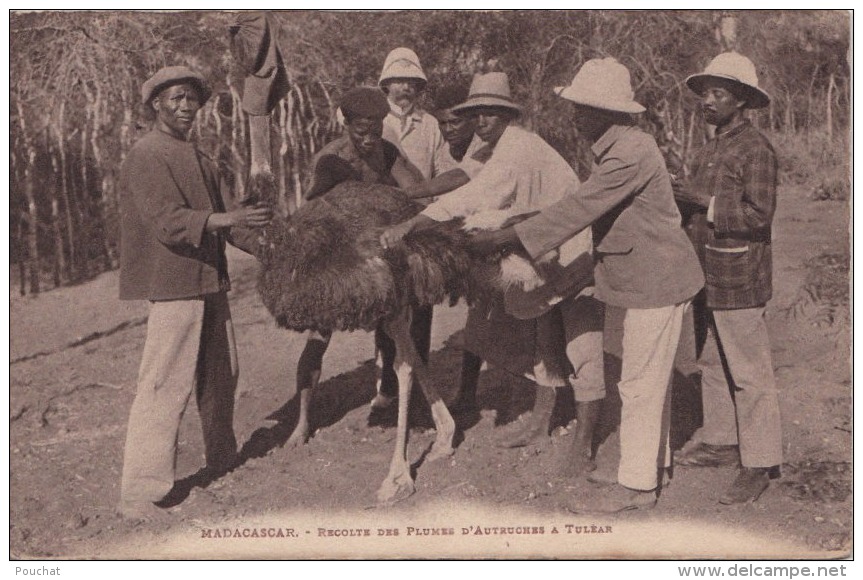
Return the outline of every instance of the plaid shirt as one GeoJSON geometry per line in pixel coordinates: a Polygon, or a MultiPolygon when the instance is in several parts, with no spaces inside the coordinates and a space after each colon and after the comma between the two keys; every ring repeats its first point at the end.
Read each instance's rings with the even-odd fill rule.
{"type": "Polygon", "coordinates": [[[706,235],[698,236],[705,245],[697,251],[703,259],[706,281],[707,306],[716,309],[736,309],[764,305],[772,297],[772,270],[771,225],[776,205],[777,160],[772,144],[747,121],[740,125],[718,135],[699,151],[694,162],[692,177],[674,192],[678,200],[706,208],[713,196],[713,222],[707,224],[706,235]]]}

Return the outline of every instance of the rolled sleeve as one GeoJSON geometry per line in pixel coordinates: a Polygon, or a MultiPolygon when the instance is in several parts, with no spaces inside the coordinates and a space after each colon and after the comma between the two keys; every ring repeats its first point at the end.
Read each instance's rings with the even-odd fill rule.
{"type": "Polygon", "coordinates": [[[422,213],[435,221],[445,221],[456,218],[465,217],[484,210],[491,210],[504,208],[515,199],[515,180],[509,171],[505,167],[495,166],[490,162],[477,175],[474,179],[465,185],[444,195],[425,209],[422,213]]]}

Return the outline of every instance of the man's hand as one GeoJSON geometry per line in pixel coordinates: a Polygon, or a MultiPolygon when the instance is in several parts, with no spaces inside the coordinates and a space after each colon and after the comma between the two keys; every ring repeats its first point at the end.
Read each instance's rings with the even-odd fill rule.
{"type": "Polygon", "coordinates": [[[243,207],[224,213],[214,213],[210,215],[205,226],[207,231],[214,231],[232,227],[261,228],[269,224],[273,215],[273,211],[269,206],[260,203],[250,207],[243,207]]]}
{"type": "Polygon", "coordinates": [[[675,199],[680,202],[696,206],[700,208],[705,209],[709,206],[711,197],[712,196],[692,190],[686,182],[672,175],[672,187],[675,199]]]}
{"type": "Polygon", "coordinates": [[[380,237],[380,243],[384,249],[390,248],[397,244],[400,240],[412,230],[414,224],[413,220],[409,220],[391,227],[384,231],[380,237]]]}
{"type": "Polygon", "coordinates": [[[506,228],[499,231],[480,231],[471,238],[471,244],[470,248],[473,253],[482,256],[490,255],[506,249],[513,249],[523,247],[514,229],[515,228],[506,228]]]}

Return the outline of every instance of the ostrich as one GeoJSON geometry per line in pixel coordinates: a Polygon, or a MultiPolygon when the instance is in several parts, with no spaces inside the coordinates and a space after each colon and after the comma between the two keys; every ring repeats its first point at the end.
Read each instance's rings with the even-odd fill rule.
{"type": "MultiPolygon", "coordinates": [[[[258,282],[260,298],[280,327],[297,331],[315,330],[320,332],[372,330],[382,321],[384,330],[395,342],[397,351],[395,368],[400,386],[396,443],[388,474],[376,494],[380,503],[392,502],[414,493],[414,484],[407,458],[409,387],[411,373],[415,373],[430,407],[437,434],[427,458],[430,462],[453,454],[454,422],[415,347],[409,331],[411,306],[437,305],[445,300],[476,299],[485,293],[509,287],[535,288],[542,277],[525,259],[514,255],[504,261],[473,259],[468,251],[470,235],[462,223],[448,222],[410,233],[397,246],[384,250],[378,241],[384,228],[415,216],[424,207],[406,198],[399,189],[385,185],[346,181],[335,186],[326,195],[309,201],[288,218],[276,218],[260,235],[255,253],[262,265],[258,282]]],[[[490,221],[499,228],[502,216],[490,221]]]]}

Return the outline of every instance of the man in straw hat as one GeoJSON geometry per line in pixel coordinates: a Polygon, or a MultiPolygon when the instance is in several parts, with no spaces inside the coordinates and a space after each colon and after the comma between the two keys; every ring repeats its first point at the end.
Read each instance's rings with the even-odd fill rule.
{"type": "Polygon", "coordinates": [[[137,393],[130,412],[122,475],[120,513],[127,518],[144,519],[163,516],[154,503],[164,499],[174,484],[178,429],[190,396],[195,393],[203,429],[207,468],[215,475],[235,467],[237,451],[232,422],[237,375],[237,354],[227,295],[230,286],[224,249],[226,237],[232,237],[231,227],[254,228],[268,224],[272,210],[262,206],[227,210],[216,165],[198,152],[187,138],[197,113],[211,95],[203,76],[181,65],[161,69],[142,85],[142,102],[156,112],[155,128],[135,144],[122,165],[120,176],[121,252],[120,299],[150,300],[146,339],[137,384],[137,393]]]}
{"type": "MultiPolygon", "coordinates": [[[[558,387],[567,386],[568,366],[575,368],[571,380],[577,402],[578,424],[574,442],[563,462],[566,470],[580,472],[591,469],[589,454],[593,428],[605,390],[603,375],[602,334],[602,307],[591,295],[592,269],[590,232],[586,230],[571,240],[560,254],[561,261],[582,271],[580,283],[569,285],[554,301],[541,304],[532,313],[519,312],[517,319],[503,301],[470,309],[465,332],[466,351],[463,362],[461,390],[455,408],[476,409],[476,385],[482,358],[515,374],[529,376],[538,386],[533,413],[502,445],[506,447],[522,447],[548,435],[558,387]]],[[[475,118],[477,134],[492,152],[490,158],[467,184],[439,198],[416,217],[383,233],[382,244],[391,245],[412,229],[437,222],[474,215],[485,211],[504,210],[511,216],[539,210],[561,199],[578,179],[572,169],[558,153],[537,135],[511,123],[520,116],[521,107],[512,99],[507,75],[500,71],[475,77],[465,102],[450,108],[455,114],[469,114],[475,118]]]]}
{"type": "Polygon", "coordinates": [[[780,412],[764,308],[772,293],[771,225],[776,206],[777,159],[771,143],[745,118],[745,110],[766,107],[770,97],[759,87],[755,67],[749,59],[735,52],[724,53],[714,58],[703,73],[690,76],[686,85],[701,97],[704,120],[716,128],[715,137],[696,155],[691,178],[676,190],[677,198],[707,213],[703,264],[706,278],[706,299],[710,320],[701,359],[704,425],[678,455],[677,464],[698,467],[742,464],[734,482],[718,500],[724,505],[755,501],[768,486],[771,475],[776,475],[783,458],[780,412]]]}
{"type": "MultiPolygon", "coordinates": [[[[382,138],[383,120],[389,112],[389,106],[383,93],[374,87],[355,87],[346,92],[340,100],[340,110],[345,122],[345,134],[325,145],[312,161],[309,181],[304,189],[306,201],[324,195],[339,183],[350,180],[409,188],[423,181],[422,175],[401,153],[395,145],[382,138]]],[[[332,335],[310,330],[306,338],[306,345],[297,363],[296,385],[299,396],[299,410],[297,423],[286,444],[289,448],[307,443],[311,433],[309,413],[313,391],[320,379],[323,359],[332,335]]],[[[383,392],[396,394],[398,390],[397,377],[392,367],[395,357],[395,343],[379,328],[375,334],[375,345],[382,359],[378,389],[383,392]]],[[[278,420],[280,411],[270,417],[278,420]]]]}
{"type": "Polygon", "coordinates": [[[636,128],[631,115],[645,110],[634,100],[629,71],[612,57],[586,61],[569,86],[556,89],[560,96],[574,102],[574,122],[580,136],[593,143],[594,165],[589,179],[580,186],[573,182],[568,196],[513,228],[475,238],[478,251],[489,251],[502,247],[522,247],[535,259],[592,225],[595,250],[596,297],[609,306],[624,309],[622,371],[618,388],[622,402],[620,432],[620,465],[613,486],[572,506],[573,511],[613,512],[654,507],[659,490],[659,473],[670,464],[669,441],[669,383],[685,310],[704,282],[694,249],[684,233],[663,158],[653,138],[636,128]]]}
{"type": "Polygon", "coordinates": [[[446,143],[448,152],[454,163],[454,168],[435,176],[433,179],[421,182],[405,190],[406,195],[415,199],[434,197],[451,191],[465,184],[477,174],[491,155],[492,147],[486,144],[475,133],[477,122],[476,116],[465,110],[455,110],[468,98],[470,82],[466,79],[456,79],[440,87],[435,93],[433,101],[434,105],[432,113],[437,120],[443,138],[446,143]]]}

